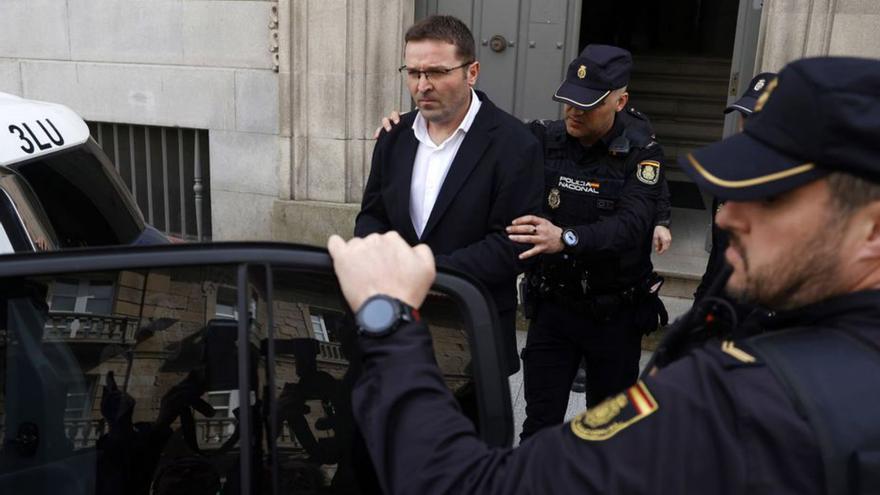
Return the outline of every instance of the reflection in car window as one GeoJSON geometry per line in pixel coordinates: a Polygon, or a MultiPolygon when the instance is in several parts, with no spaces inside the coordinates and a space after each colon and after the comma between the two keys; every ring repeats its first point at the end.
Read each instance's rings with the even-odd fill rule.
{"type": "MultiPolygon", "coordinates": [[[[249,291],[250,309],[247,322],[252,334],[247,345],[253,357],[250,384],[238,386],[238,321],[215,316],[219,287],[236,287],[235,267],[220,266],[75,274],[0,281],[0,438],[0,493],[197,494],[238,493],[240,462],[239,436],[240,389],[250,390],[254,432],[262,431],[261,399],[256,392],[264,386],[256,368],[261,336],[267,329],[265,302],[256,287],[249,291]]],[[[255,460],[265,452],[256,447],[255,460]]]]}
{"type": "Polygon", "coordinates": [[[0,172],[0,223],[4,241],[1,253],[33,251],[34,247],[41,250],[48,248],[50,244],[50,237],[44,228],[46,222],[39,221],[42,211],[31,195],[26,193],[25,188],[18,177],[6,170],[6,174],[0,172]],[[30,238],[42,241],[43,246],[32,246],[30,238]],[[20,208],[16,207],[9,193],[17,199],[20,208]]]}
{"type": "MultiPolygon", "coordinates": [[[[350,393],[360,371],[353,321],[332,275],[275,269],[271,307],[263,286],[266,276],[254,268],[240,295],[236,265],[181,268],[81,273],[0,281],[0,493],[188,494],[238,494],[242,467],[242,431],[250,429],[252,493],[304,494],[311,493],[374,493],[380,491],[364,444],[354,425],[350,393]],[[247,342],[239,343],[239,324],[249,331],[247,342]],[[238,299],[247,301],[245,315],[238,310],[238,299]],[[247,366],[239,360],[240,350],[247,355],[247,366]],[[277,476],[279,491],[273,492],[273,476],[277,476]],[[269,311],[273,314],[270,340],[269,311]]],[[[431,293],[420,311],[434,339],[435,355],[447,385],[467,415],[478,424],[469,342],[459,307],[441,293],[431,293]]]]}
{"type": "Polygon", "coordinates": [[[0,254],[7,254],[15,252],[6,230],[6,228],[2,221],[0,221],[0,254]]]}
{"type": "MultiPolygon", "coordinates": [[[[353,320],[332,276],[300,273],[292,270],[276,270],[273,274],[273,311],[275,326],[276,359],[274,365],[278,413],[275,445],[278,450],[279,493],[378,493],[379,489],[366,449],[355,427],[351,403],[351,390],[360,373],[353,320]]],[[[436,358],[443,371],[446,382],[472,420],[476,421],[477,413],[475,391],[471,377],[469,344],[458,306],[442,294],[432,293],[420,311],[434,338],[436,358]]]]}

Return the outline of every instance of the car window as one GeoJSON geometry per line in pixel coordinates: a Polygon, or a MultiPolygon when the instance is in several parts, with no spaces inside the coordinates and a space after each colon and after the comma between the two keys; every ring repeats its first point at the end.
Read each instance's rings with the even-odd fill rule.
{"type": "MultiPolygon", "coordinates": [[[[260,340],[267,328],[265,299],[258,286],[248,285],[246,314],[228,310],[229,297],[238,298],[236,266],[201,267],[81,273],[0,280],[0,438],[0,493],[56,494],[239,493],[241,461],[242,388],[249,408],[251,438],[259,438],[263,419],[260,391],[266,384],[258,372],[260,340]],[[238,326],[243,318],[248,326],[249,383],[239,386],[238,326]]],[[[255,466],[263,454],[258,442],[252,451],[255,466]]]]}
{"type": "Polygon", "coordinates": [[[58,245],[54,231],[38,199],[26,182],[19,174],[4,168],[0,168],[0,223],[13,252],[47,251],[57,249],[58,245]]]}
{"type": "MultiPolygon", "coordinates": [[[[353,319],[344,303],[334,277],[328,273],[252,266],[240,283],[238,264],[75,273],[0,279],[0,493],[56,494],[239,494],[243,472],[249,474],[251,493],[305,494],[310,493],[375,493],[380,490],[352,413],[351,390],[360,373],[353,319]],[[240,323],[248,333],[243,348],[238,339],[240,323]]],[[[439,291],[430,293],[420,312],[432,333],[436,358],[446,382],[465,414],[479,425],[467,324],[457,303],[439,291]]]]}
{"type": "Polygon", "coordinates": [[[12,244],[6,231],[6,226],[4,222],[0,221],[0,254],[7,254],[15,252],[15,250],[12,244]]]}
{"type": "Polygon", "coordinates": [[[144,222],[136,206],[100,149],[90,140],[81,146],[26,162],[9,166],[24,178],[40,202],[57,236],[60,247],[104,246],[126,244],[133,242],[144,228],[144,222]]]}

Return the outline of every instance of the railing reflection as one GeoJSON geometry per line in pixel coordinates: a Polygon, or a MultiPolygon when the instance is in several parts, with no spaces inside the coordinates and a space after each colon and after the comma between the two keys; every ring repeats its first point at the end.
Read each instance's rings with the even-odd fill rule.
{"type": "Polygon", "coordinates": [[[330,342],[318,341],[319,352],[318,353],[318,359],[321,361],[342,364],[347,364],[348,362],[342,353],[341,346],[338,342],[330,342]]]}
{"type": "Polygon", "coordinates": [[[129,344],[133,342],[135,332],[137,328],[137,320],[132,318],[69,312],[53,311],[48,314],[48,319],[44,327],[44,341],[56,341],[129,344]]]}
{"type": "Polygon", "coordinates": [[[200,447],[207,449],[214,449],[218,448],[231,437],[235,428],[235,418],[210,418],[208,419],[200,419],[196,421],[196,437],[200,447]]]}
{"type": "MultiPolygon", "coordinates": [[[[76,450],[95,446],[100,437],[108,432],[109,426],[105,419],[94,419],[85,418],[81,419],[64,419],[64,433],[76,450]]],[[[226,418],[214,419],[196,419],[196,432],[198,441],[201,448],[207,450],[218,449],[230,438],[234,431],[235,425],[235,418],[226,418]]],[[[289,425],[285,422],[282,422],[279,433],[278,446],[286,450],[304,450],[289,425]]],[[[5,433],[4,428],[0,425],[0,444],[4,441],[5,433]]]]}
{"type": "Polygon", "coordinates": [[[104,419],[86,419],[68,419],[64,421],[65,427],[65,433],[70,442],[73,444],[75,449],[80,449],[94,446],[99,438],[106,432],[108,426],[104,419]]]}
{"type": "MultiPolygon", "coordinates": [[[[235,427],[235,418],[211,418],[209,419],[198,419],[196,422],[196,434],[200,447],[207,450],[220,448],[233,434],[235,427]]],[[[302,446],[296,438],[292,430],[286,422],[282,422],[279,433],[278,446],[285,449],[302,449],[302,446]]]]}

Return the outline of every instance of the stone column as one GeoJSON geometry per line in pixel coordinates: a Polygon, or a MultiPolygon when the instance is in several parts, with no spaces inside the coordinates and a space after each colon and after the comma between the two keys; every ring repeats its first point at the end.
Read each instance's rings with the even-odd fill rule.
{"type": "Polygon", "coordinates": [[[372,135],[381,117],[394,109],[408,109],[409,97],[396,70],[402,59],[404,30],[414,21],[413,0],[289,0],[289,61],[289,91],[282,89],[281,94],[289,94],[290,169],[281,173],[283,191],[273,210],[273,235],[275,239],[323,245],[330,233],[350,235],[368,172],[373,145],[372,135]]]}
{"type": "Polygon", "coordinates": [[[880,58],[880,37],[877,33],[877,28],[880,24],[880,2],[872,0],[765,0],[758,52],[759,59],[757,65],[764,71],[778,71],[789,62],[803,57],[829,55],[844,55],[880,58]]]}

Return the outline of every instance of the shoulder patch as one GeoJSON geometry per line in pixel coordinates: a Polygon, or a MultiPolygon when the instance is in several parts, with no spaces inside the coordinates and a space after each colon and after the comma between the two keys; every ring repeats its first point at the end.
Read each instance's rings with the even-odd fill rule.
{"type": "Polygon", "coordinates": [[[636,174],[639,181],[649,185],[655,185],[658,183],[660,176],[660,162],[653,160],[642,160],[637,167],[636,174]]]}
{"type": "Polygon", "coordinates": [[[622,393],[608,399],[596,406],[578,415],[571,423],[571,429],[576,436],[586,441],[600,441],[607,440],[626,428],[648,416],[658,410],[659,405],[643,382],[640,381],[622,393]]]}
{"type": "Polygon", "coordinates": [[[737,347],[735,345],[732,341],[722,341],[721,346],[721,351],[726,354],[736,359],[741,362],[746,363],[755,363],[757,359],[752,355],[737,347]]]}

